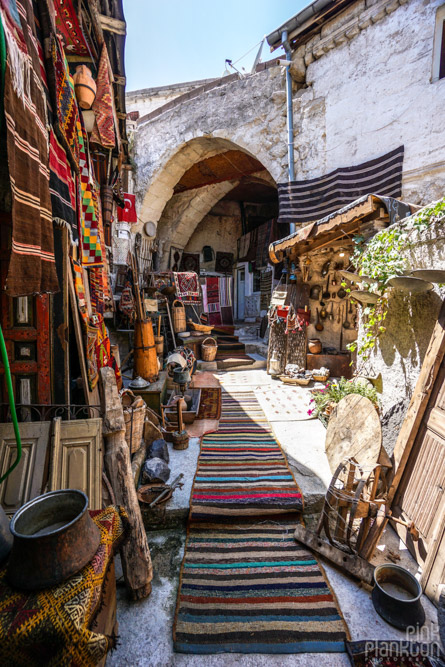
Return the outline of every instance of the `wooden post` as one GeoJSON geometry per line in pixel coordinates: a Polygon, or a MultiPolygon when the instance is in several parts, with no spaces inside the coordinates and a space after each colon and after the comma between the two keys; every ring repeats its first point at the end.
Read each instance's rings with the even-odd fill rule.
{"type": "Polygon", "coordinates": [[[121,555],[124,577],[131,597],[136,600],[147,597],[151,591],[151,582],[153,574],[149,548],[136,493],[131,465],[129,449],[125,439],[125,426],[122,406],[118,394],[114,371],[108,367],[100,368],[101,379],[103,387],[103,399],[105,452],[104,459],[106,472],[111,483],[117,504],[123,506],[127,512],[130,520],[131,530],[129,538],[121,549],[121,555]]]}

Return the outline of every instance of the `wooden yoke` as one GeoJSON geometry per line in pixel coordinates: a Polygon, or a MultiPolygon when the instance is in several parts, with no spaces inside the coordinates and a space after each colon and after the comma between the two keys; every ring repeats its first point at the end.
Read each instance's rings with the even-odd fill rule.
{"type": "Polygon", "coordinates": [[[108,367],[100,368],[101,379],[103,388],[103,432],[105,443],[104,463],[107,475],[111,483],[117,504],[123,506],[127,512],[130,521],[131,531],[128,539],[121,549],[121,556],[124,576],[126,584],[132,599],[137,600],[147,597],[151,591],[151,583],[153,575],[150,553],[145,530],[136,493],[131,465],[129,449],[125,439],[125,427],[123,411],[117,388],[114,371],[108,367]]]}

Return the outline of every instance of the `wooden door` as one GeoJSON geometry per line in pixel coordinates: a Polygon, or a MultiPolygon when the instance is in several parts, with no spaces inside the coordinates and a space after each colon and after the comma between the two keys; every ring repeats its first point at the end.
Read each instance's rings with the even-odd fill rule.
{"type": "Polygon", "coordinates": [[[51,468],[49,484],[49,491],[67,488],[82,490],[88,497],[90,509],[102,509],[102,470],[103,466],[102,445],[102,419],[85,419],[69,421],[62,421],[58,418],[53,421],[53,429],[51,459],[51,468]]]}
{"type": "MultiPolygon", "coordinates": [[[[0,213],[0,280],[2,289],[0,298],[1,310],[1,324],[5,339],[12,377],[16,403],[34,403],[51,404],[50,357],[50,315],[48,295],[13,298],[7,296],[3,289],[5,285],[10,253],[9,246],[10,214],[0,213]]],[[[3,365],[0,361],[0,402],[7,403],[7,398],[3,365]]]]}
{"type": "MultiPolygon", "coordinates": [[[[50,422],[36,422],[32,423],[21,423],[19,427],[22,443],[22,456],[18,465],[0,486],[0,503],[7,514],[11,515],[25,503],[41,494],[44,481],[45,463],[49,444],[50,422]]],[[[16,441],[12,424],[0,424],[0,476],[4,475],[16,458],[16,441]]]]}
{"type": "Polygon", "coordinates": [[[433,600],[437,601],[437,588],[440,583],[444,568],[444,559],[441,563],[435,563],[436,557],[440,557],[439,547],[444,538],[445,524],[445,359],[443,359],[440,367],[406,467],[394,500],[393,515],[409,522],[413,521],[420,534],[419,542],[413,541],[407,530],[399,525],[394,524],[397,531],[423,569],[422,581],[427,593],[433,600]]]}

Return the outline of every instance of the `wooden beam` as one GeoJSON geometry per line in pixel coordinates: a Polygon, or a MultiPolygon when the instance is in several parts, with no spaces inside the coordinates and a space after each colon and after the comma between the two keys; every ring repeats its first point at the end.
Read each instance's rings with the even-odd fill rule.
{"type": "Polygon", "coordinates": [[[373,580],[374,566],[359,556],[357,555],[345,552],[324,541],[317,533],[306,529],[303,525],[297,525],[294,535],[296,541],[301,543],[316,553],[322,556],[338,567],[344,572],[370,585],[373,585],[373,580]]]}
{"type": "Polygon", "coordinates": [[[114,83],[118,84],[116,85],[126,86],[126,77],[114,74],[113,73],[114,79],[114,83]]]}
{"type": "Polygon", "coordinates": [[[396,492],[408,460],[431,394],[437,376],[445,354],[445,301],[443,301],[437,322],[434,329],[406,415],[396,442],[393,454],[395,473],[388,494],[388,502],[390,506],[396,492]]]}
{"type": "Polygon", "coordinates": [[[147,597],[151,591],[151,583],[153,575],[150,553],[136,492],[131,464],[129,448],[125,439],[125,425],[122,405],[118,393],[114,370],[108,367],[102,367],[100,371],[103,390],[103,431],[105,442],[105,449],[104,462],[106,471],[115,495],[117,504],[123,506],[127,512],[130,525],[130,533],[128,538],[121,549],[121,557],[125,581],[133,599],[137,600],[147,597]]]}
{"type": "Polygon", "coordinates": [[[126,35],[126,22],[115,18],[99,14],[98,17],[100,21],[101,26],[104,31],[112,32],[116,34],[122,35],[126,35]]]}

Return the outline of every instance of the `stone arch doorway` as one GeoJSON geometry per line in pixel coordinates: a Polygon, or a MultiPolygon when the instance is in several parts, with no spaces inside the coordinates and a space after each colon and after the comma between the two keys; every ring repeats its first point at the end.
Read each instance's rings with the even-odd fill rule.
{"type": "Polygon", "coordinates": [[[202,137],[182,146],[153,180],[144,197],[144,205],[140,217],[145,222],[147,218],[147,211],[151,211],[149,219],[157,223],[157,236],[159,252],[159,270],[170,270],[177,250],[198,257],[201,272],[207,276],[218,272],[218,257],[223,252],[232,254],[234,258],[241,261],[234,263],[234,311],[235,319],[260,316],[260,270],[264,265],[253,251],[248,259],[238,255],[238,242],[241,237],[278,216],[278,200],[276,183],[269,171],[251,152],[229,140],[211,137],[202,137]]]}

